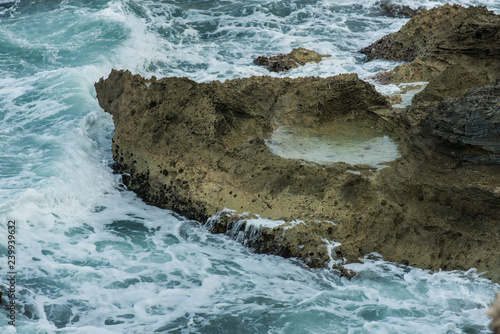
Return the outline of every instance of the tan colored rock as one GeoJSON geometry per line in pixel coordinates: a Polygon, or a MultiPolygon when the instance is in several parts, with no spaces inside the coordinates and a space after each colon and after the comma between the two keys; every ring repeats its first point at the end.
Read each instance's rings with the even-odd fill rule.
{"type": "Polygon", "coordinates": [[[355,75],[344,75],[328,78],[282,78],[256,77],[219,82],[199,83],[183,78],[146,79],[123,71],[113,71],[106,80],[102,79],[96,84],[97,96],[102,108],[113,115],[115,131],[112,148],[117,172],[124,173],[124,183],[147,202],[179,213],[202,222],[228,208],[240,212],[221,220],[211,228],[218,233],[233,230],[232,224],[246,220],[240,214],[244,212],[287,222],[282,226],[264,229],[247,243],[259,251],[290,257],[299,257],[312,266],[323,266],[332,262],[333,254],[328,252],[328,243],[341,242],[335,249],[335,257],[349,262],[356,261],[367,253],[376,252],[393,261],[427,269],[444,270],[476,268],[495,281],[500,281],[499,217],[500,197],[496,190],[500,184],[500,166],[468,164],[459,156],[441,153],[433,136],[425,137],[431,125],[430,109],[421,106],[410,113],[402,109],[390,109],[387,100],[355,75]],[[273,155],[265,143],[278,123],[314,127],[353,120],[393,131],[400,140],[401,159],[386,163],[388,167],[378,171],[368,166],[351,166],[345,163],[313,164],[273,155]],[[295,221],[305,222],[288,228],[295,221]]]}
{"type": "Polygon", "coordinates": [[[254,61],[255,64],[267,67],[269,71],[277,72],[286,71],[302,66],[309,62],[319,63],[322,59],[326,57],[331,57],[328,55],[321,55],[315,51],[303,48],[294,48],[290,53],[286,54],[282,54],[275,56],[268,57],[262,56],[257,57],[254,61]]]}
{"type": "MultiPolygon", "coordinates": [[[[202,84],[182,78],[168,78],[148,81],[129,72],[113,71],[106,81],[102,80],[96,85],[101,105],[113,115],[115,123],[114,152],[116,160],[124,171],[135,176],[131,181],[141,183],[139,191],[150,197],[153,203],[167,201],[166,206],[193,218],[203,221],[224,207],[239,210],[243,209],[271,218],[289,217],[291,213],[301,214],[305,196],[325,196],[328,184],[323,184],[328,172],[304,165],[300,161],[283,159],[272,154],[263,141],[271,135],[275,121],[284,124],[298,123],[313,126],[336,119],[341,120],[354,117],[361,112],[373,117],[369,110],[387,107],[387,101],[368,84],[358,79],[356,75],[342,75],[328,79],[316,78],[282,79],[267,77],[257,77],[202,84]],[[163,190],[153,196],[149,190],[151,180],[163,190]],[[191,213],[194,203],[199,203],[200,209],[191,213]],[[284,189],[290,196],[280,194],[284,189]]],[[[328,168],[333,179],[337,173],[344,173],[346,166],[328,168]]]]}
{"type": "Polygon", "coordinates": [[[393,83],[396,84],[416,82],[427,82],[437,77],[445,70],[447,66],[440,62],[424,61],[420,57],[409,63],[400,65],[389,71],[380,73],[374,78],[383,84],[393,83]]]}
{"type": "Polygon", "coordinates": [[[423,60],[433,56],[436,60],[446,61],[451,57],[463,56],[463,55],[475,57],[481,59],[491,59],[500,55],[500,45],[492,42],[500,40],[500,16],[496,15],[485,7],[472,7],[466,8],[461,5],[446,5],[428,10],[422,10],[397,32],[386,36],[360,51],[366,55],[368,60],[379,58],[410,62],[419,57],[423,60]]]}
{"type": "Polygon", "coordinates": [[[402,95],[396,95],[392,97],[390,97],[390,103],[393,105],[397,105],[402,103],[403,101],[402,97],[400,96],[402,95]]]}
{"type": "Polygon", "coordinates": [[[500,81],[500,15],[496,15],[484,7],[471,7],[467,8],[457,5],[446,5],[428,10],[422,10],[397,32],[388,35],[360,51],[367,55],[367,60],[378,58],[410,62],[399,66],[387,73],[378,74],[375,78],[384,83],[393,83],[429,81],[427,87],[420,93],[415,96],[415,102],[426,101],[438,101],[444,98],[463,96],[469,88],[492,85],[500,81]]]}
{"type": "Polygon", "coordinates": [[[489,327],[493,332],[493,334],[500,334],[500,294],[498,294],[496,300],[493,304],[488,311],[488,315],[492,318],[492,321],[489,327]]]}

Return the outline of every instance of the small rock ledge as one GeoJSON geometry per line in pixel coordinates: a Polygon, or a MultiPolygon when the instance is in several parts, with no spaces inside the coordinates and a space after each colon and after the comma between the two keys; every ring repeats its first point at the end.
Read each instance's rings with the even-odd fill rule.
{"type": "Polygon", "coordinates": [[[268,57],[264,56],[260,56],[253,60],[256,65],[265,66],[269,71],[276,72],[281,72],[290,70],[297,67],[305,65],[306,63],[313,62],[317,63],[321,61],[324,57],[331,57],[328,55],[321,55],[315,51],[303,48],[297,48],[292,50],[289,54],[282,54],[275,56],[268,57]]]}

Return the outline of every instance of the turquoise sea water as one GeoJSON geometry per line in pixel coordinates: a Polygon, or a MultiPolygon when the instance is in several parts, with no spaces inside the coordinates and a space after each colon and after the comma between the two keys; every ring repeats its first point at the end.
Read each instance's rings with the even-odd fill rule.
{"type": "MultiPolygon", "coordinates": [[[[273,0],[184,1],[68,0],[2,0],[0,8],[0,291],[4,293],[0,310],[0,333],[389,333],[488,333],[485,311],[500,287],[478,276],[477,272],[429,272],[382,261],[375,253],[361,263],[347,266],[360,274],[350,281],[331,270],[306,268],[300,261],[256,254],[227,237],[208,233],[204,226],[167,211],[148,206],[122,186],[120,176],[112,173],[111,139],[113,135],[113,119],[99,108],[93,85],[100,77],[106,77],[112,68],[127,69],[145,76],[185,76],[201,82],[259,75],[288,76],[328,76],[355,71],[362,79],[397,63],[377,61],[365,64],[356,50],[401,27],[407,19],[381,17],[374,0],[311,0],[295,1],[273,0]],[[251,61],[257,56],[288,52],[299,45],[333,56],[318,64],[310,64],[283,74],[271,74],[251,61]],[[8,272],[15,270],[16,326],[10,326],[6,295],[10,286],[8,272]],[[15,221],[15,267],[9,268],[8,220],[15,221]]],[[[486,5],[499,14],[500,4],[497,0],[458,1],[458,3],[486,5]]],[[[405,4],[430,8],[446,1],[405,0],[405,4]]],[[[378,87],[383,92],[395,87],[378,87]]]]}

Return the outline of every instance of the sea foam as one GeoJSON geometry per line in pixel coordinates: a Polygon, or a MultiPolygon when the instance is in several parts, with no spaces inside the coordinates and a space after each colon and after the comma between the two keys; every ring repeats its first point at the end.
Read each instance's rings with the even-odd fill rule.
{"type": "MultiPolygon", "coordinates": [[[[0,310],[0,331],[23,333],[142,333],[163,332],[192,333],[326,333],[426,333],[433,332],[466,333],[486,332],[486,309],[500,287],[473,272],[431,272],[386,262],[375,254],[347,267],[359,274],[349,282],[333,269],[310,269],[297,260],[257,254],[227,236],[210,234],[204,226],[168,211],[146,205],[121,183],[121,176],[112,173],[111,139],[113,135],[113,119],[99,108],[93,86],[94,82],[108,75],[112,68],[127,69],[145,76],[184,76],[202,82],[260,75],[280,77],[324,76],[353,72],[366,79],[379,71],[392,68],[398,63],[383,61],[365,63],[356,50],[401,27],[407,20],[375,16],[369,11],[375,1],[270,1],[140,2],[99,0],[95,1],[16,1],[0,10],[0,41],[4,47],[0,56],[0,232],[0,237],[7,236],[6,222],[11,219],[17,222],[16,246],[18,265],[16,329],[7,325],[6,312],[0,310]],[[317,64],[310,64],[286,73],[272,73],[252,63],[255,56],[285,53],[300,45],[333,56],[317,64]]],[[[257,218],[250,223],[254,231],[278,223],[257,218]]],[[[446,1],[407,1],[403,3],[428,8],[446,1]]],[[[460,1],[464,4],[485,4],[498,12],[500,8],[496,1],[460,1]]],[[[6,240],[0,240],[0,253],[7,257],[6,240]]],[[[0,290],[6,291],[6,281],[1,281],[0,290]]]]}

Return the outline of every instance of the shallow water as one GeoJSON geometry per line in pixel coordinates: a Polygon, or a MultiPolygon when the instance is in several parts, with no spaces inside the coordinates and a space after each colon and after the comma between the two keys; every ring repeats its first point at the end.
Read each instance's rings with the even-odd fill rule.
{"type": "Polygon", "coordinates": [[[275,154],[288,159],[298,159],[319,164],[331,164],[337,162],[345,162],[352,165],[368,165],[378,168],[382,168],[384,162],[390,162],[401,156],[396,142],[390,138],[390,134],[382,129],[352,121],[343,121],[316,128],[307,128],[296,126],[281,126],[277,128],[266,142],[271,151],[275,154]]]}
{"type": "MultiPolygon", "coordinates": [[[[201,224],[147,205],[122,186],[120,176],[112,173],[111,139],[113,135],[113,119],[99,108],[93,85],[100,77],[107,76],[112,68],[127,69],[145,76],[186,76],[198,82],[261,75],[298,77],[312,75],[324,77],[352,71],[364,79],[397,63],[381,61],[366,63],[356,50],[401,27],[406,19],[379,17],[374,1],[309,0],[305,1],[236,0],[232,1],[17,0],[0,2],[0,224],[0,291],[7,292],[8,220],[16,220],[16,327],[8,326],[8,311],[0,308],[0,332],[37,333],[377,333],[488,333],[485,311],[500,286],[483,279],[474,272],[430,272],[388,263],[375,257],[347,266],[360,274],[350,282],[334,271],[309,269],[298,261],[257,254],[224,236],[210,234],[201,224]],[[287,52],[300,45],[333,57],[282,74],[270,73],[252,63],[253,57],[287,52]]],[[[459,1],[463,4],[483,4],[500,13],[500,4],[495,0],[459,1]]],[[[410,5],[430,8],[445,1],[407,0],[410,5]]],[[[397,88],[377,86],[388,92],[397,88]]]]}

